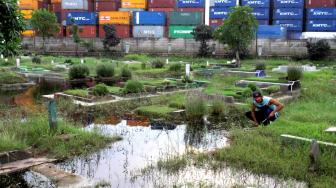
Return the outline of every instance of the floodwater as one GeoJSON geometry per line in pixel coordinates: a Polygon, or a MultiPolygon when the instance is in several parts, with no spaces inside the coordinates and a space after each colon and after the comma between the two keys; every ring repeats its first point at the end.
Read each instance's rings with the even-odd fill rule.
{"type": "Polygon", "coordinates": [[[173,130],[153,130],[147,126],[129,126],[126,120],[123,120],[116,125],[112,125],[92,124],[85,129],[90,130],[95,130],[107,135],[119,135],[123,137],[123,140],[112,144],[108,147],[91,155],[78,157],[58,164],[61,169],[84,176],[95,184],[102,182],[108,182],[109,187],[173,187],[177,186],[188,187],[230,187],[234,186],[255,187],[307,187],[304,183],[293,181],[285,181],[276,179],[266,176],[257,176],[245,171],[239,171],[226,167],[217,172],[204,168],[199,168],[190,166],[183,170],[174,174],[169,174],[163,170],[154,170],[146,174],[141,170],[149,166],[155,166],[157,161],[185,154],[189,152],[204,152],[211,151],[217,148],[228,147],[228,140],[225,136],[228,132],[219,130],[210,130],[201,126],[195,127],[184,125],[179,125],[173,130]]]}

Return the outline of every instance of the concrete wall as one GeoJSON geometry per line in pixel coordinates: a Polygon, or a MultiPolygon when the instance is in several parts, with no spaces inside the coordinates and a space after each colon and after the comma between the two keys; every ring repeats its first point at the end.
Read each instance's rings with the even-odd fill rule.
{"type": "MultiPolygon", "coordinates": [[[[168,54],[191,55],[196,55],[199,48],[199,42],[197,42],[192,39],[173,39],[163,38],[155,40],[129,38],[131,39],[123,39],[120,44],[116,47],[114,49],[119,52],[125,52],[125,48],[129,43],[129,52],[132,53],[168,54]],[[170,52],[169,50],[169,46],[171,46],[170,52]]],[[[307,54],[306,40],[295,41],[281,40],[271,40],[259,39],[257,46],[262,48],[262,56],[290,56],[307,54]]],[[[51,38],[46,41],[46,47],[48,52],[63,53],[69,53],[75,51],[76,46],[71,38],[51,38]]],[[[42,44],[42,39],[38,37],[33,38],[24,38],[22,43],[23,49],[33,50],[37,50],[41,48],[42,44]]],[[[217,41],[209,41],[209,45],[214,48],[214,55],[224,56],[223,55],[228,55],[229,49],[226,45],[221,44],[217,41]]],[[[83,39],[92,44],[93,51],[104,51],[102,41],[102,39],[96,38],[92,39],[83,39]]],[[[256,54],[256,41],[253,41],[249,48],[251,54],[256,54]]],[[[86,48],[82,46],[78,48],[80,52],[84,53],[90,51],[86,48]]],[[[332,49],[336,49],[336,41],[330,41],[332,49]]]]}

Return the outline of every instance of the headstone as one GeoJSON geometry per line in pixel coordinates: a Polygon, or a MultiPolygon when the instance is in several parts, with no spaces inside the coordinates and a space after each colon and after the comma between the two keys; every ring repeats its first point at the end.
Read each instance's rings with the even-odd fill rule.
{"type": "Polygon", "coordinates": [[[84,64],[84,60],[82,59],[80,60],[81,64],[84,64]]]}
{"type": "Polygon", "coordinates": [[[18,57],[16,60],[16,67],[19,68],[20,66],[20,59],[18,57]]]}
{"type": "Polygon", "coordinates": [[[263,50],[262,45],[258,45],[258,56],[262,56],[262,52],[263,50]]]}
{"type": "Polygon", "coordinates": [[[7,58],[3,59],[6,61],[4,62],[8,62],[8,59],[7,58]]]}
{"type": "Polygon", "coordinates": [[[4,57],[2,53],[1,55],[1,59],[4,59],[4,57]]]}
{"type": "Polygon", "coordinates": [[[51,64],[54,64],[54,60],[53,61],[52,59],[51,64]]]}
{"type": "Polygon", "coordinates": [[[166,64],[169,64],[169,59],[166,59],[166,64]]]}
{"type": "Polygon", "coordinates": [[[209,66],[209,62],[207,60],[206,66],[208,67],[209,66]]]}
{"type": "Polygon", "coordinates": [[[48,102],[48,112],[49,124],[50,130],[56,130],[57,128],[57,117],[56,104],[55,100],[52,100],[48,102]]]}
{"type": "Polygon", "coordinates": [[[189,77],[190,75],[190,64],[186,64],[186,70],[185,68],[186,72],[186,77],[189,77]]]}
{"type": "Polygon", "coordinates": [[[130,49],[130,45],[127,41],[125,44],[125,53],[128,54],[130,49]]]}

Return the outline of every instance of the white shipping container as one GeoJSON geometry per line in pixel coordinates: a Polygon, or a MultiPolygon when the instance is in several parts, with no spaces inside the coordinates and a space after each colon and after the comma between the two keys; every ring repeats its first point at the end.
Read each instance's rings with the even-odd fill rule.
{"type": "Polygon", "coordinates": [[[163,38],[164,36],[165,27],[163,26],[134,26],[133,29],[133,37],[136,38],[163,38]]]}
{"type": "Polygon", "coordinates": [[[302,39],[335,39],[336,33],[336,32],[303,32],[302,35],[302,39]]]}
{"type": "Polygon", "coordinates": [[[65,10],[73,9],[84,10],[88,10],[88,0],[62,0],[61,6],[62,4],[62,9],[67,9],[65,10]]]}

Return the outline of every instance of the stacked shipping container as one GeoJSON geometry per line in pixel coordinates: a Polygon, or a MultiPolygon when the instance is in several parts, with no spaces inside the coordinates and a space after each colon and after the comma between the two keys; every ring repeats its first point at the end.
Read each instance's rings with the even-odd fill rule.
{"type": "Polygon", "coordinates": [[[153,12],[141,11],[139,12],[134,12],[133,15],[133,37],[136,38],[162,38],[164,37],[166,21],[166,13],[162,12],[153,12]]]}
{"type": "Polygon", "coordinates": [[[290,0],[292,1],[284,0],[274,0],[273,24],[275,25],[279,25],[287,28],[287,37],[291,39],[299,39],[303,30],[303,26],[304,20],[303,22],[304,6],[304,0],[290,0]]]}
{"type": "Polygon", "coordinates": [[[100,38],[104,38],[105,36],[104,25],[109,24],[114,26],[116,30],[116,33],[119,38],[129,38],[130,36],[130,22],[131,16],[130,12],[109,11],[108,11],[101,11],[103,12],[99,12],[99,36],[100,38]]]}
{"type": "Polygon", "coordinates": [[[26,23],[27,23],[27,27],[25,31],[21,34],[24,36],[25,36],[29,37],[34,36],[34,32],[31,27],[30,24],[30,20],[32,17],[33,11],[39,8],[43,8],[41,6],[41,1],[35,0],[19,0],[18,3],[18,4],[20,11],[24,18],[26,23]]]}
{"type": "Polygon", "coordinates": [[[336,15],[335,0],[321,0],[317,1],[309,0],[306,5],[307,9],[306,20],[306,30],[312,32],[335,32],[336,30],[336,15]]]}
{"type": "Polygon", "coordinates": [[[242,0],[242,4],[243,6],[247,5],[253,8],[253,13],[252,13],[256,18],[260,26],[261,25],[267,25],[269,24],[270,16],[270,0],[242,0]]]}
{"type": "Polygon", "coordinates": [[[223,24],[223,20],[227,18],[229,14],[230,10],[230,8],[237,5],[237,0],[214,0],[214,6],[212,6],[210,7],[209,16],[210,20],[209,21],[209,25],[215,28],[223,24]]]}
{"type": "Polygon", "coordinates": [[[68,36],[72,36],[71,28],[73,24],[78,25],[79,30],[78,33],[79,37],[86,38],[95,38],[97,34],[96,35],[97,14],[94,12],[69,12],[66,16],[66,22],[67,28],[66,27],[67,35],[68,36]]]}

